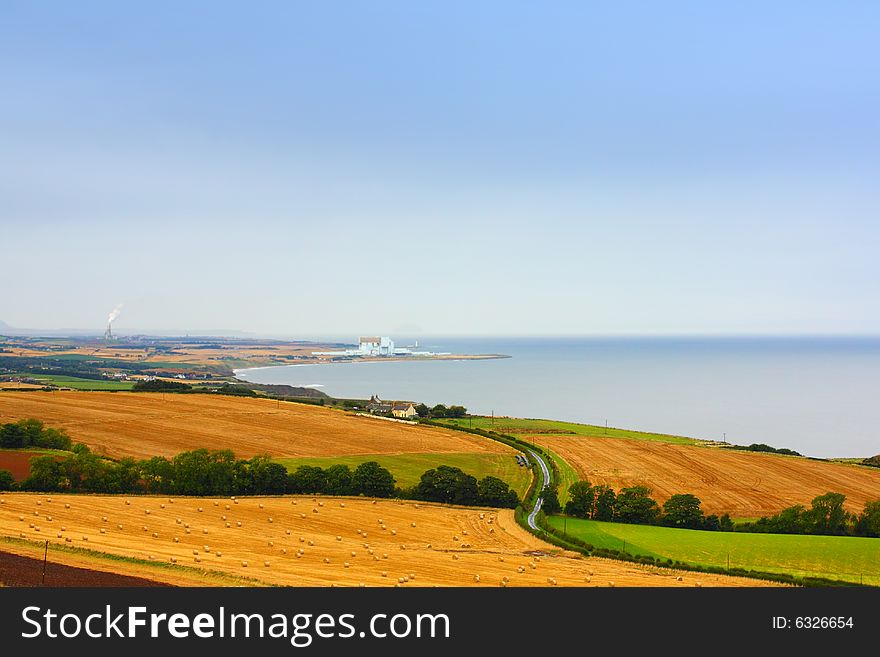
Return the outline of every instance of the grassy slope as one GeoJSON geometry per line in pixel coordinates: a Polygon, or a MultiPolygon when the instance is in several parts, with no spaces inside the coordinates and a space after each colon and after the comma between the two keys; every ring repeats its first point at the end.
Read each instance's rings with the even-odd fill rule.
{"type": "Polygon", "coordinates": [[[70,388],[80,390],[115,391],[126,391],[131,390],[134,382],[130,381],[99,380],[60,375],[48,375],[27,373],[26,375],[37,380],[55,385],[61,387],[70,388]]]}
{"type": "Polygon", "coordinates": [[[478,428],[521,436],[528,436],[540,444],[540,435],[547,434],[589,436],[620,438],[666,442],[678,444],[700,444],[704,442],[693,438],[671,435],[645,432],[583,424],[553,420],[499,417],[493,418],[482,416],[477,416],[470,418],[441,420],[444,422],[458,426],[478,428]]]}
{"type": "Polygon", "coordinates": [[[284,458],[275,459],[283,464],[291,471],[301,465],[310,465],[324,468],[336,464],[345,464],[353,469],[361,463],[368,461],[376,461],[393,474],[399,486],[408,487],[418,483],[420,477],[426,470],[442,465],[457,467],[479,479],[489,475],[496,476],[509,484],[522,497],[530,484],[530,469],[518,466],[512,454],[449,453],[443,454],[417,453],[394,455],[357,455],[341,457],[284,458]]]}
{"type": "Polygon", "coordinates": [[[701,565],[726,566],[729,553],[731,566],[766,571],[818,576],[857,582],[862,574],[864,584],[880,585],[880,539],[845,537],[757,534],[733,532],[711,532],[603,522],[557,517],[551,517],[550,523],[561,530],[565,521],[567,533],[598,547],[621,549],[625,539],[627,553],[660,557],[701,565]]]}

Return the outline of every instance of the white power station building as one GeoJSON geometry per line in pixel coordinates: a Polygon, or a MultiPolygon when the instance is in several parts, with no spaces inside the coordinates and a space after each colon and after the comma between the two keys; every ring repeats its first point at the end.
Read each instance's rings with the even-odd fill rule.
{"type": "Polygon", "coordinates": [[[359,340],[358,354],[366,356],[386,356],[395,354],[394,342],[390,337],[384,336],[382,337],[360,337],[359,340]]]}

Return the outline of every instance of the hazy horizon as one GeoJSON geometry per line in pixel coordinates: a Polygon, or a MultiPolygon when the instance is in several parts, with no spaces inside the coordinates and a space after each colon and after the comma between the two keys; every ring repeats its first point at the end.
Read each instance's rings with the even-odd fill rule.
{"type": "Polygon", "coordinates": [[[139,6],[97,0],[78,4],[6,2],[0,30],[0,78],[5,92],[0,111],[0,235],[7,274],[0,291],[0,319],[16,328],[104,330],[108,313],[122,302],[116,330],[219,330],[292,337],[382,335],[539,336],[654,335],[872,335],[880,333],[879,260],[880,100],[878,4],[858,2],[820,4],[746,2],[724,7],[697,2],[533,5],[515,2],[262,3],[258,6],[162,2],[139,6]]]}

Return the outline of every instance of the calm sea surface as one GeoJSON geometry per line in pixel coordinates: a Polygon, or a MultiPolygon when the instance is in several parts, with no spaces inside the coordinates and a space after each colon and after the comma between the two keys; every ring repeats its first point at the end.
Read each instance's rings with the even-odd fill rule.
{"type": "Polygon", "coordinates": [[[462,404],[475,413],[561,419],[635,429],[717,439],[743,444],[762,442],[793,449],[812,456],[869,456],[880,452],[880,338],[658,338],[496,339],[422,338],[419,345],[429,350],[459,353],[504,353],[512,358],[480,361],[399,361],[270,367],[239,371],[239,377],[252,382],[314,386],[332,396],[365,398],[374,393],[385,399],[407,399],[428,403],[462,404]]]}

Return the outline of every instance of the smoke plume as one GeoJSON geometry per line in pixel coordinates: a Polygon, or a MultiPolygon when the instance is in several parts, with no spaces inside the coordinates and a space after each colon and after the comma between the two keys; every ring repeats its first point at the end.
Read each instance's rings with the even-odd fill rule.
{"type": "Polygon", "coordinates": [[[122,309],[123,305],[124,304],[120,303],[109,313],[108,318],[108,324],[112,323],[120,314],[122,309]]]}

